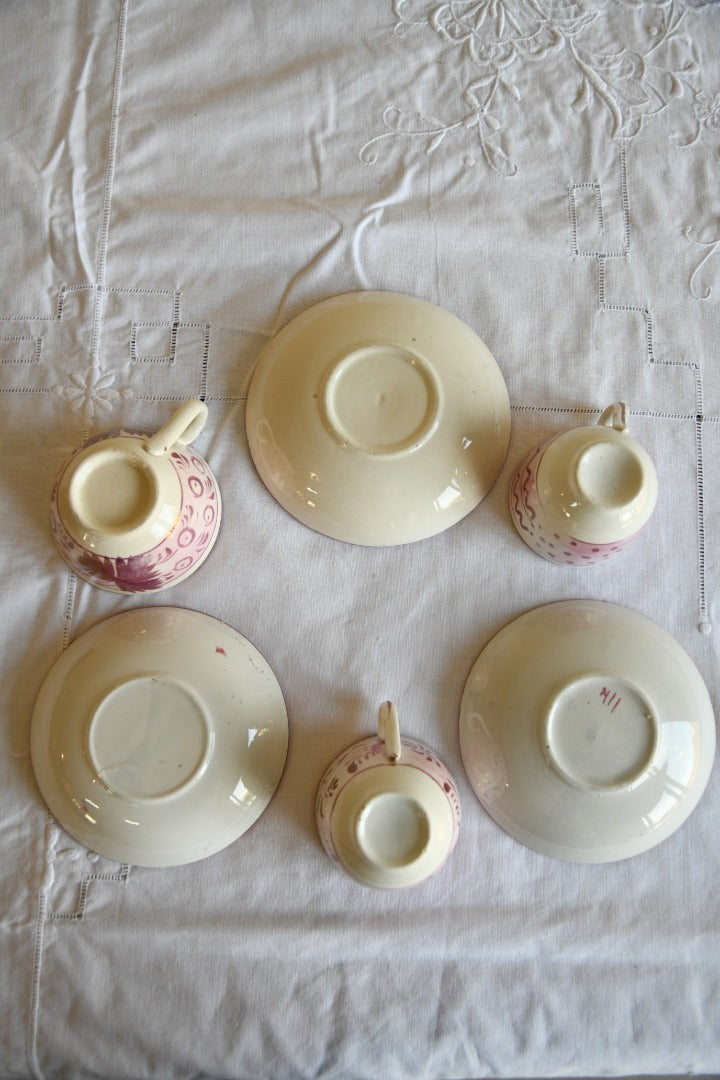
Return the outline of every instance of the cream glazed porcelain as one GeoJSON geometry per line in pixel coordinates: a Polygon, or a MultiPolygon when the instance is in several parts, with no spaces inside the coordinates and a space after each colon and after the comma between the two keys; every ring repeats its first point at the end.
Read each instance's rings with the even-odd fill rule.
{"type": "Polygon", "coordinates": [[[715,751],[715,723],[708,691],[691,659],[668,633],[640,614],[617,605],[590,600],[560,601],[527,611],[499,632],[483,650],[470,673],[460,707],[460,743],[464,766],[473,789],[492,818],[515,839],[544,854],[579,862],[607,862],[641,854],[667,838],[686,820],[699,801],[708,782],[715,751]]]}
{"type": "Polygon", "coordinates": [[[387,292],[341,294],[317,304],[289,322],[261,353],[249,388],[246,422],[250,450],[260,477],[278,502],[299,521],[325,535],[351,543],[382,546],[417,541],[442,531],[471,513],[492,486],[506,457],[511,419],[507,390],[499,368],[487,347],[468,326],[447,311],[415,297],[387,292]]]}
{"type": "Polygon", "coordinates": [[[98,436],[74,453],[65,464],[54,485],[51,502],[51,527],[59,550],[72,569],[91,584],[114,592],[139,593],[161,590],[184,580],[204,562],[217,538],[221,515],[221,499],[217,483],[205,460],[186,448],[204,426],[208,413],[206,405],[197,399],[185,402],[153,437],[123,432],[98,436]]]}
{"type": "Polygon", "coordinates": [[[386,889],[399,889],[419,884],[442,866],[455,846],[460,822],[460,807],[456,786],[447,769],[429,748],[417,741],[400,738],[397,712],[392,702],[385,702],[378,712],[378,735],[363,739],[350,746],[333,761],[321,779],[316,796],[316,822],[323,846],[332,860],[360,883],[386,889]]]}
{"type": "Polygon", "coordinates": [[[654,465],[644,448],[630,436],[626,424],[626,406],[619,402],[610,406],[595,424],[573,428],[551,438],[532,450],[515,470],[509,496],[511,517],[520,536],[529,547],[548,561],[579,566],[599,565],[616,555],[635,539],[651,517],[656,503],[658,487],[654,465]]]}
{"type": "Polygon", "coordinates": [[[270,666],[253,645],[232,627],[199,612],[175,607],[147,607],[126,611],[96,625],[73,642],[53,665],[40,690],[31,724],[31,756],[38,785],[50,810],[70,835],[101,855],[131,864],[160,867],[190,863],[217,852],[244,834],[267,807],[282,776],[288,745],[288,720],[282,693],[270,666]]]}

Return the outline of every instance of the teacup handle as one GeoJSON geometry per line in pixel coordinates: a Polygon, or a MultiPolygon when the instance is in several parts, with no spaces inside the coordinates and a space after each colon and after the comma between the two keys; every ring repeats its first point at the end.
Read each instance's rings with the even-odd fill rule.
{"type": "Polygon", "coordinates": [[[165,454],[176,444],[184,446],[189,444],[200,433],[207,419],[208,409],[204,402],[192,398],[180,406],[163,427],[145,443],[145,448],[150,454],[156,456],[161,456],[165,454]]]}
{"type": "Polygon", "coordinates": [[[395,762],[399,760],[401,755],[401,743],[397,710],[393,702],[387,701],[380,706],[378,713],[378,737],[385,744],[386,754],[390,761],[395,762]]]}
{"type": "Polygon", "coordinates": [[[626,404],[622,402],[615,402],[606,409],[601,415],[597,422],[600,425],[611,427],[621,432],[627,432],[627,427],[626,418],[627,408],[626,404]]]}

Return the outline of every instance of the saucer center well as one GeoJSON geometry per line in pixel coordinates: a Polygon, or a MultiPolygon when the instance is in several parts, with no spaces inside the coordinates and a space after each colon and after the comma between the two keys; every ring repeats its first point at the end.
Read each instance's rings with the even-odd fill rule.
{"type": "Polygon", "coordinates": [[[211,734],[202,705],[189,690],[177,682],[162,676],[147,675],[126,681],[115,687],[98,705],[90,722],[87,738],[88,755],[97,775],[108,790],[132,800],[144,800],[167,796],[185,787],[204,770],[211,747],[211,734]]]}
{"type": "Polygon", "coordinates": [[[600,791],[626,788],[635,784],[645,773],[654,755],[658,737],[658,727],[653,706],[633,685],[617,677],[593,674],[579,677],[566,684],[555,696],[546,715],[543,736],[545,757],[559,774],[575,787],[600,791]]]}
{"type": "Polygon", "coordinates": [[[416,799],[398,792],[386,792],[375,796],[368,800],[358,817],[356,824],[356,836],[359,848],[371,864],[382,869],[396,869],[409,866],[420,858],[428,846],[430,835],[430,824],[426,812],[416,799]]]}
{"type": "Polygon", "coordinates": [[[353,350],[334,364],[325,380],[321,406],[326,426],[343,446],[374,455],[387,455],[411,451],[424,443],[437,426],[440,403],[440,387],[428,364],[413,352],[391,344],[371,344],[353,350]]]}

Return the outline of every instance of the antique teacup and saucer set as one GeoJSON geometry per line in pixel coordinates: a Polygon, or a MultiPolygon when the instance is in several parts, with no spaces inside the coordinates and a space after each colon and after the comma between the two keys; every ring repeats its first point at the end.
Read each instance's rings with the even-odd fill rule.
{"type": "MultiPolygon", "coordinates": [[[[510,406],[503,376],[487,347],[463,321],[427,301],[386,291],[343,294],[318,303],[289,322],[261,352],[249,388],[246,415],[248,443],[259,476],[280,505],[304,525],[338,541],[375,547],[418,542],[451,527],[477,507],[499,476],[510,441],[510,406]]],[[[689,656],[667,632],[633,610],[597,600],[569,600],[531,608],[504,628],[481,651],[467,679],[460,707],[459,732],[462,763],[476,797],[502,830],[545,856],[586,863],[610,862],[646,852],[675,831],[695,808],[708,782],[715,752],[715,723],[709,693],[689,656]]],[[[107,618],[76,639],[54,663],[41,688],[31,721],[32,760],[40,791],[56,819],[75,839],[106,857],[145,866],[179,866],[207,857],[240,838],[266,809],[281,779],[288,749],[288,716],[279,682],[264,657],[237,630],[204,613],[172,606],[144,606],[107,618]]],[[[50,521],[59,552],[74,572],[98,588],[139,596],[168,588],[200,569],[211,554],[221,522],[221,494],[208,463],[190,448],[209,415],[202,401],[187,401],[153,434],[110,432],[83,445],[64,465],[53,487],[50,521]]],[[[350,745],[327,766],[316,791],[315,816],[321,845],[336,866],[360,884],[391,890],[419,885],[443,866],[459,841],[460,803],[456,782],[434,750],[400,730],[396,706],[388,700],[379,706],[376,733],[350,745]]],[[[533,552],[555,564],[593,567],[620,555],[650,522],[659,489],[652,459],[628,431],[625,404],[613,403],[595,422],[563,431],[527,453],[514,472],[509,489],[509,514],[518,534],[533,552]]]]}

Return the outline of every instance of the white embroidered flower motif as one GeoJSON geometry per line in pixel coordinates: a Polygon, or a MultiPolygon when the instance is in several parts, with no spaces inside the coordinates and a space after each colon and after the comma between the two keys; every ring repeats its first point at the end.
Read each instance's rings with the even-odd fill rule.
{"type": "Polygon", "coordinates": [[[467,0],[442,4],[430,13],[428,20],[431,26],[448,39],[461,44],[470,59],[477,63],[506,66],[517,60],[530,60],[542,58],[562,45],[564,34],[579,34],[595,17],[595,12],[586,10],[584,5],[574,0],[546,0],[541,5],[533,0],[467,0]]]}
{"type": "Polygon", "coordinates": [[[70,385],[53,387],[53,391],[59,396],[69,401],[71,409],[82,414],[86,422],[92,423],[98,415],[110,412],[120,399],[130,396],[130,392],[126,390],[119,390],[114,387],[115,375],[111,373],[103,374],[90,370],[83,376],[72,373],[69,378],[70,385]]]}
{"type": "Polygon", "coordinates": [[[698,120],[707,128],[711,130],[715,130],[720,129],[720,91],[712,95],[704,91],[700,91],[695,94],[694,107],[694,112],[698,120]]]}
{"type": "MultiPolygon", "coordinates": [[[[476,148],[496,172],[510,177],[518,170],[509,155],[507,131],[525,97],[529,80],[535,80],[531,67],[553,65],[553,78],[546,83],[578,113],[591,109],[606,114],[609,132],[615,138],[631,138],[638,134],[644,121],[693,88],[688,80],[698,70],[692,42],[681,30],[686,9],[676,0],[626,0],[626,5],[608,5],[602,0],[453,0],[438,4],[428,0],[394,0],[397,34],[433,30],[444,45],[459,50],[458,60],[466,73],[466,84],[457,114],[451,119],[440,119],[432,106],[412,114],[393,103],[382,113],[386,131],[369,140],[360,151],[361,160],[373,165],[380,141],[399,136],[421,137],[427,154],[434,153],[450,134],[464,141],[466,164],[473,164],[476,148]],[[635,17],[633,8],[644,13],[642,21],[635,17]]],[[[708,123],[715,123],[715,101],[700,101],[697,107],[708,109],[708,123]]]]}
{"type": "Polygon", "coordinates": [[[686,148],[695,145],[700,139],[705,131],[712,135],[720,130],[720,92],[713,93],[703,90],[695,90],[688,84],[689,89],[693,92],[692,119],[692,127],[682,132],[673,133],[670,138],[675,145],[686,148]]]}

